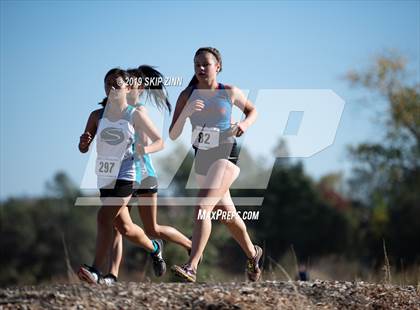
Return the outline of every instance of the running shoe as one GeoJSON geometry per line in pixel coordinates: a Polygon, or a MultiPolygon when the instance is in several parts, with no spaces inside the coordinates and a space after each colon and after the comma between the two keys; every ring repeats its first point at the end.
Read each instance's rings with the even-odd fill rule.
{"type": "Polygon", "coordinates": [[[247,271],[248,279],[253,282],[258,281],[261,275],[261,268],[260,270],[259,262],[262,256],[263,252],[263,251],[259,246],[255,245],[254,248],[255,246],[256,253],[254,257],[247,260],[247,271]]]}
{"type": "Polygon", "coordinates": [[[190,282],[196,282],[196,272],[189,264],[185,264],[182,266],[178,266],[176,265],[172,266],[171,270],[175,275],[179,277],[185,281],[190,282]]]}
{"type": "Polygon", "coordinates": [[[77,274],[80,280],[91,284],[97,284],[101,276],[99,271],[94,267],[84,264],[84,265],[79,268],[79,270],[77,274]]]}
{"type": "Polygon", "coordinates": [[[163,244],[162,240],[158,239],[155,239],[157,240],[153,240],[158,244],[158,249],[155,253],[151,253],[152,260],[153,262],[153,266],[154,272],[157,277],[160,277],[164,275],[166,271],[166,264],[162,256],[163,248],[163,244]]]}
{"type": "Polygon", "coordinates": [[[99,284],[103,285],[110,286],[114,285],[117,281],[117,277],[110,273],[99,279],[99,284]]]}

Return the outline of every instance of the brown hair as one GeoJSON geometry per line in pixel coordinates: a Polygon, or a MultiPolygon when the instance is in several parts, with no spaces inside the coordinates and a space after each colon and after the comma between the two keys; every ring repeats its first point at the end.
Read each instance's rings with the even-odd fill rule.
{"type": "Polygon", "coordinates": [[[171,113],[171,105],[168,99],[168,94],[166,88],[164,84],[164,78],[162,74],[157,70],[153,67],[148,65],[142,65],[135,69],[129,69],[127,70],[130,75],[135,78],[141,78],[143,82],[147,78],[155,78],[162,82],[160,82],[156,85],[153,83],[147,83],[145,86],[146,96],[147,94],[146,100],[151,99],[159,110],[166,108],[171,113]]]}
{"type": "MultiPolygon", "coordinates": [[[[203,53],[209,53],[213,55],[216,59],[218,62],[220,66],[220,68],[219,72],[222,71],[222,57],[220,51],[213,47],[200,47],[196,52],[194,58],[200,54],[203,53]]],[[[188,85],[188,87],[194,85],[198,83],[198,81],[195,74],[188,85]]]]}
{"type": "MultiPolygon", "coordinates": [[[[118,77],[121,77],[126,82],[129,77],[129,76],[128,72],[119,68],[113,68],[107,72],[104,78],[104,83],[106,83],[107,79],[112,76],[115,81],[118,77]]],[[[106,103],[107,103],[108,97],[106,96],[99,104],[105,107],[106,103]]]]}

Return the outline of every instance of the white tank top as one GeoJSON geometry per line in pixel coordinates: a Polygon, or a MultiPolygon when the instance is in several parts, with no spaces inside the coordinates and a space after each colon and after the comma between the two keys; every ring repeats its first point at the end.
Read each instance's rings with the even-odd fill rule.
{"type": "Polygon", "coordinates": [[[97,153],[96,167],[95,171],[98,177],[98,188],[113,188],[115,179],[135,180],[135,168],[133,160],[133,150],[132,145],[134,142],[135,131],[133,121],[133,114],[135,109],[128,105],[121,118],[115,121],[110,121],[106,116],[100,117],[97,133],[97,141],[96,145],[97,153]]]}

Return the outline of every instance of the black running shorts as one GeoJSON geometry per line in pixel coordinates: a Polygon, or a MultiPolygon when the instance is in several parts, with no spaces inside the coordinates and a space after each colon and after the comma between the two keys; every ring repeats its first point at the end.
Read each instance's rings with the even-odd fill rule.
{"type": "Polygon", "coordinates": [[[135,189],[133,195],[133,197],[137,197],[142,195],[143,194],[157,193],[158,191],[158,185],[157,178],[152,176],[150,176],[141,181],[140,186],[137,182],[135,185],[135,189]]]}
{"type": "Polygon", "coordinates": [[[236,165],[237,161],[238,161],[239,151],[236,141],[232,143],[224,143],[219,145],[218,147],[207,150],[202,150],[197,148],[193,146],[195,153],[195,173],[202,175],[207,175],[209,169],[212,164],[216,161],[220,159],[226,159],[236,165]]]}
{"type": "Polygon", "coordinates": [[[100,189],[100,197],[128,197],[133,194],[133,187],[134,181],[130,181],[126,180],[118,179],[113,189],[112,188],[108,189],[100,189]]]}

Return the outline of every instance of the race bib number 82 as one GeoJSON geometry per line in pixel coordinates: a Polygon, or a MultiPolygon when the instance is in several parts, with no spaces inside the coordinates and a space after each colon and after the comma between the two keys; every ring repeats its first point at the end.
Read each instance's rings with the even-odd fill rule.
{"type": "Polygon", "coordinates": [[[197,126],[194,130],[192,136],[192,144],[198,148],[204,150],[210,149],[219,146],[220,130],[217,128],[212,128],[197,126]]]}

